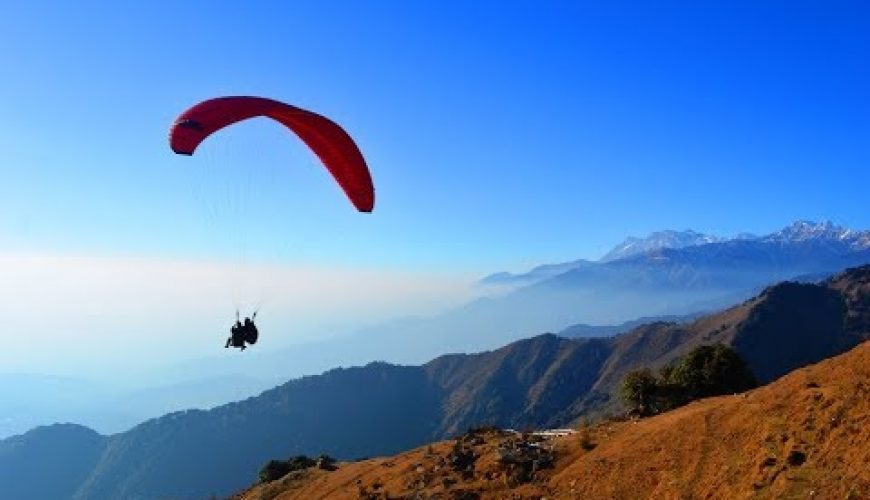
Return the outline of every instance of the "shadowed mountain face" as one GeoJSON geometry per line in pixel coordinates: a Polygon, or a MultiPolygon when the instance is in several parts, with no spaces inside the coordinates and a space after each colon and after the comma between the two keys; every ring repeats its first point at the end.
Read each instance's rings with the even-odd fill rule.
{"type": "Polygon", "coordinates": [[[350,457],[386,453],[419,443],[422,436],[434,436],[440,393],[419,368],[374,363],[363,368],[337,369],[315,377],[306,377],[265,392],[259,396],[211,410],[174,413],[145,423],[128,432],[111,437],[105,453],[79,491],[76,498],[200,498],[227,493],[238,486],[241,477],[253,478],[267,457],[309,453],[315,449],[335,456],[350,457]]]}
{"type": "Polygon", "coordinates": [[[445,398],[439,418],[439,434],[444,436],[463,431],[472,426],[486,424],[520,428],[532,426],[538,427],[554,425],[571,417],[563,413],[578,395],[588,392],[597,378],[599,368],[611,353],[610,341],[603,339],[591,339],[574,341],[551,335],[542,335],[495,351],[474,355],[455,355],[438,358],[423,367],[431,380],[444,390],[445,398]]]}
{"type": "Polygon", "coordinates": [[[37,426],[60,422],[77,422],[103,433],[114,433],[126,430],[141,422],[170,412],[188,408],[208,408],[260,393],[282,379],[260,380],[236,374],[133,389],[110,380],[95,380],[28,374],[0,374],[0,439],[22,433],[37,426]]]}
{"type": "Polygon", "coordinates": [[[742,322],[739,334],[733,338],[732,343],[754,369],[756,375],[762,380],[769,380],[796,366],[802,366],[846,349],[857,341],[844,331],[844,321],[847,307],[842,295],[835,290],[804,284],[794,284],[788,283],[765,291],[765,300],[754,306],[746,319],[742,322]],[[778,331],[779,335],[771,335],[766,332],[778,331]],[[818,332],[830,332],[819,336],[818,332]]]}
{"type": "Polygon", "coordinates": [[[699,313],[684,315],[669,315],[663,316],[645,317],[634,320],[628,321],[618,325],[595,325],[579,324],[573,325],[559,332],[558,335],[562,337],[569,338],[608,337],[627,332],[642,325],[661,322],[670,323],[687,323],[703,315],[699,313]]]}
{"type": "Polygon", "coordinates": [[[85,427],[71,424],[58,424],[50,426],[38,427],[24,434],[0,441],[0,497],[11,499],[33,499],[56,500],[69,499],[93,470],[96,463],[105,449],[108,439],[85,427]]]}
{"type": "MultiPolygon", "coordinates": [[[[77,490],[76,498],[196,498],[225,494],[249,484],[264,461],[300,453],[313,454],[324,452],[342,458],[391,453],[485,423],[517,428],[564,425],[581,416],[618,409],[613,393],[626,372],[641,366],[660,367],[698,345],[720,342],[734,347],[764,383],[800,366],[834,355],[870,337],[870,266],[849,270],[821,285],[785,283],[771,287],[756,297],[727,310],[686,323],[653,322],[612,338],[567,339],[549,334],[518,342],[497,350],[471,355],[446,355],[419,367],[399,367],[377,362],[361,368],[333,370],[322,375],[295,380],[250,399],[205,411],[180,412],[152,420],[124,433],[109,437],[97,461],[71,458],[77,464],[95,463],[77,490]]],[[[13,479],[1,487],[32,492],[15,498],[50,498],[31,483],[29,491],[13,479]]],[[[22,471],[22,477],[31,477],[39,471],[22,471]]],[[[10,465],[0,458],[0,471],[10,465]]]]}

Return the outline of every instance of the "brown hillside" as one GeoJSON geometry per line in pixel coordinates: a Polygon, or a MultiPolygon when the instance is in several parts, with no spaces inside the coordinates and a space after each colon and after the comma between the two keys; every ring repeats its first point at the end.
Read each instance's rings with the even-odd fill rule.
{"type": "Polygon", "coordinates": [[[720,343],[733,347],[749,365],[754,374],[764,383],[772,381],[794,369],[843,352],[870,338],[870,265],[846,270],[821,285],[785,282],[769,287],[757,296],[729,309],[702,317],[688,324],[659,322],[640,326],[631,331],[613,338],[612,351],[601,367],[598,378],[585,396],[572,403],[568,415],[593,415],[619,410],[618,402],[611,397],[627,372],[640,366],[659,368],[700,345],[720,343]]]}
{"type": "Polygon", "coordinates": [[[870,498],[870,342],[865,342],[847,353],[796,371],[767,386],[739,395],[711,398],[647,420],[601,424],[571,436],[559,438],[528,448],[517,435],[493,431],[437,443],[392,457],[348,463],[331,472],[314,469],[250,488],[235,499],[397,498],[673,498],[870,498]],[[499,447],[548,454],[551,448],[556,463],[532,474],[531,482],[524,482],[522,467],[500,462],[499,447]]]}

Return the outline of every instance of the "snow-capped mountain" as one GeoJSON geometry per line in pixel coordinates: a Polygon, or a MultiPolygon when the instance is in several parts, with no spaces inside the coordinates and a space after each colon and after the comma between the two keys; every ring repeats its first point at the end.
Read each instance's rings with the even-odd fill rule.
{"type": "Polygon", "coordinates": [[[735,241],[759,241],[767,243],[792,243],[813,242],[845,245],[850,251],[860,251],[870,249],[870,231],[857,231],[840,226],[828,221],[817,222],[807,221],[797,221],[786,227],[766,236],[758,236],[748,233],[742,233],[730,238],[708,235],[691,230],[681,231],[667,230],[655,232],[643,238],[629,237],[601,258],[601,262],[607,262],[643,254],[662,249],[678,249],[716,243],[735,241]]]}
{"type": "Polygon", "coordinates": [[[811,241],[839,243],[844,245],[853,251],[858,251],[870,249],[870,231],[857,231],[840,226],[828,221],[817,223],[809,221],[798,221],[776,232],[761,238],[761,240],[768,242],[793,243],[811,241]]]}
{"type": "Polygon", "coordinates": [[[607,261],[575,261],[539,266],[525,273],[491,275],[492,284],[500,284],[497,291],[440,314],[377,325],[358,332],[365,342],[352,345],[352,359],[389,356],[393,362],[416,363],[437,353],[487,350],[521,338],[544,332],[558,332],[572,325],[616,325],[643,317],[684,316],[737,304],[758,293],[767,286],[784,280],[816,281],[847,268],[870,263],[870,248],[866,248],[866,232],[845,230],[826,223],[797,223],[772,234],[763,236],[742,235],[731,238],[708,238],[696,232],[688,238],[652,238],[661,244],[653,250],[607,261]],[[663,244],[688,244],[687,240],[697,243],[679,248],[663,248],[663,244]]]}
{"type": "MultiPolygon", "coordinates": [[[[443,351],[457,350],[473,341],[482,349],[526,335],[544,331],[558,331],[567,326],[579,323],[598,325],[616,324],[643,316],[681,315],[730,305],[744,300],[769,285],[784,280],[818,280],[847,268],[870,263],[870,232],[843,228],[831,223],[799,221],[771,234],[759,236],[747,234],[726,238],[707,235],[694,231],[661,231],[642,238],[628,239],[599,261],[577,261],[539,266],[527,273],[492,275],[489,281],[510,287],[510,291],[478,300],[427,323],[425,332],[437,335],[443,351]]],[[[427,338],[422,328],[413,334],[415,339],[427,338]]],[[[413,328],[405,327],[401,333],[408,336],[413,328]]]]}
{"type": "MultiPolygon", "coordinates": [[[[481,280],[481,284],[494,285],[525,286],[557,280],[563,275],[577,276],[580,271],[603,278],[602,274],[614,275],[613,270],[631,265],[636,268],[655,264],[660,270],[665,263],[684,266],[677,274],[686,277],[686,269],[712,268],[730,269],[730,275],[748,272],[757,273],[761,269],[778,268],[776,276],[781,278],[838,270],[840,263],[862,262],[864,252],[870,252],[870,231],[849,229],[830,222],[797,221],[780,230],[764,236],[742,233],[730,238],[705,234],[691,230],[680,231],[668,230],[654,232],[643,238],[629,237],[610,251],[597,262],[582,260],[539,266],[526,273],[496,273],[481,280]]],[[[624,279],[623,273],[614,273],[624,279]]]]}
{"type": "Polygon", "coordinates": [[[612,261],[665,248],[672,248],[676,249],[723,241],[723,238],[704,234],[691,230],[680,231],[668,230],[662,230],[651,234],[643,238],[629,237],[601,258],[602,262],[612,261]]]}

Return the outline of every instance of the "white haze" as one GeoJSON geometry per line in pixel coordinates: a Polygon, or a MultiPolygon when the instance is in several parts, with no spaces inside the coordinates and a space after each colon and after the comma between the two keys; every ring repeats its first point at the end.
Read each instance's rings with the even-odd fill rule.
{"type": "Polygon", "coordinates": [[[236,307],[242,307],[242,315],[260,306],[259,320],[263,341],[255,347],[261,352],[337,335],[400,315],[431,314],[472,298],[471,277],[466,276],[368,268],[346,268],[309,265],[251,265],[242,267],[220,262],[201,262],[146,258],[8,253],[0,255],[0,313],[5,323],[0,333],[4,347],[0,352],[0,373],[27,372],[101,377],[109,374],[119,378],[185,359],[236,354],[222,349],[236,307]]]}

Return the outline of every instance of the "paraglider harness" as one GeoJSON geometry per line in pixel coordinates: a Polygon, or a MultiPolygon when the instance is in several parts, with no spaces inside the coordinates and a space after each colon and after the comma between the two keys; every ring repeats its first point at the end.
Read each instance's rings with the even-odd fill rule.
{"type": "Polygon", "coordinates": [[[236,310],[236,321],[231,330],[231,335],[227,340],[225,348],[232,347],[244,350],[247,346],[244,344],[255,344],[258,339],[258,330],[254,322],[258,311],[255,311],[250,318],[246,317],[243,324],[239,319],[239,312],[236,310]]]}

